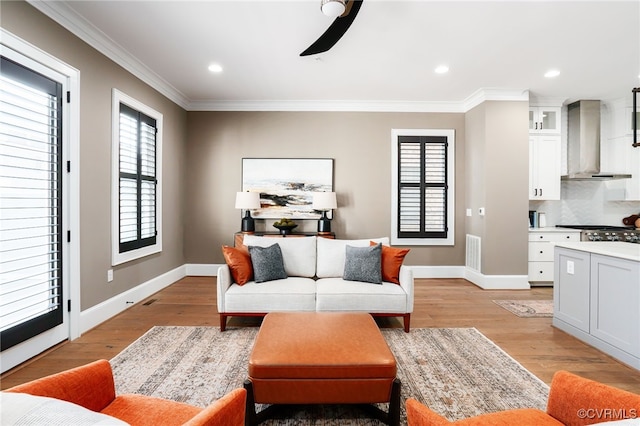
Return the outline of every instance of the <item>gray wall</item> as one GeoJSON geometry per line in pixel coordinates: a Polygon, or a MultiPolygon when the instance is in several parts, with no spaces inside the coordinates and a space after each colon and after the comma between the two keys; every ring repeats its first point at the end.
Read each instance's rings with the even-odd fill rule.
{"type": "Polygon", "coordinates": [[[467,218],[467,233],[481,237],[482,241],[482,261],[481,272],[486,275],[527,275],[528,218],[528,106],[528,102],[501,102],[485,102],[466,113],[467,142],[466,159],[467,174],[465,183],[466,191],[466,206],[472,209],[472,216],[467,218]],[[479,207],[485,207],[485,216],[478,216],[479,207]]]}
{"type": "MultiPolygon", "coordinates": [[[[338,208],[335,212],[332,228],[339,238],[366,238],[390,235],[391,163],[391,130],[395,128],[456,129],[456,246],[412,247],[405,263],[415,265],[464,265],[465,133],[464,114],[412,113],[279,112],[189,112],[186,186],[187,198],[185,252],[187,261],[191,263],[223,263],[223,257],[220,248],[222,244],[233,245],[233,233],[240,230],[240,212],[234,209],[235,192],[241,190],[241,158],[246,157],[314,157],[334,159],[334,185],[338,198],[338,208]]],[[[304,226],[314,231],[316,221],[307,221],[304,226]]],[[[276,231],[268,222],[264,230],[276,231]]]]}
{"type": "Polygon", "coordinates": [[[183,214],[184,210],[183,189],[186,124],[186,112],[29,5],[21,1],[2,1],[2,27],[19,37],[72,66],[80,71],[80,190],[80,229],[72,229],[72,232],[80,232],[81,256],[81,310],[86,309],[186,263],[183,253],[183,214]],[[162,113],[164,118],[163,167],[163,197],[165,201],[163,211],[163,253],[122,265],[114,268],[114,282],[107,283],[107,271],[111,266],[111,214],[111,104],[112,88],[116,88],[162,113]]]}

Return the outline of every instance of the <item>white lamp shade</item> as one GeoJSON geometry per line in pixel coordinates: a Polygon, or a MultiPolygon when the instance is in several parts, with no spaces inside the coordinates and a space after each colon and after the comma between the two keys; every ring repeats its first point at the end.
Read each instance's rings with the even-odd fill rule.
{"type": "Polygon", "coordinates": [[[258,209],[261,207],[260,202],[260,194],[257,192],[237,192],[236,196],[235,207],[237,209],[245,209],[247,210],[258,209]]]}
{"type": "Polygon", "coordinates": [[[315,192],[313,195],[313,199],[312,208],[316,210],[331,210],[337,208],[336,193],[334,192],[315,192]]]}
{"type": "Polygon", "coordinates": [[[321,0],[321,10],[323,14],[331,18],[335,18],[343,14],[345,10],[345,0],[321,0]]]}

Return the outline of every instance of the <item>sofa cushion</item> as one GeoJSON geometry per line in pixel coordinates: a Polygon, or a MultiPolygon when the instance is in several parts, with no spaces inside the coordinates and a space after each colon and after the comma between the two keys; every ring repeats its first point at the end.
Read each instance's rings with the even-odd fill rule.
{"type": "Polygon", "coordinates": [[[369,247],[355,247],[348,245],[346,247],[345,262],[345,266],[343,278],[344,280],[364,282],[378,284],[382,284],[381,263],[381,245],[379,243],[369,247]]]}
{"type": "Polygon", "coordinates": [[[253,280],[253,269],[249,252],[245,250],[223,245],[222,249],[224,258],[226,263],[229,267],[231,275],[235,283],[242,285],[249,281],[253,280]]]}
{"type": "MultiPolygon", "coordinates": [[[[381,261],[382,267],[382,280],[385,281],[400,284],[399,279],[399,272],[406,255],[411,249],[401,249],[382,245],[381,261]]],[[[375,241],[371,241],[370,244],[375,245],[375,241]]]]}
{"type": "Polygon", "coordinates": [[[316,283],[312,278],[294,277],[289,277],[285,279],[272,281],[265,285],[253,282],[249,282],[243,286],[231,285],[225,294],[225,312],[265,313],[275,311],[316,311],[316,283]]]}
{"type": "Polygon", "coordinates": [[[34,425],[45,424],[49,426],[88,425],[98,425],[111,426],[128,424],[116,418],[90,410],[77,404],[58,399],[21,393],[7,392],[0,392],[0,404],[2,408],[1,422],[3,426],[16,425],[34,425]]]}
{"type": "Polygon", "coordinates": [[[258,283],[287,278],[286,272],[284,268],[282,253],[279,244],[275,244],[267,247],[249,246],[249,251],[254,272],[254,280],[258,283]]]}
{"type": "Polygon", "coordinates": [[[264,247],[270,246],[277,243],[281,248],[285,270],[288,276],[310,277],[314,277],[316,272],[316,236],[306,237],[286,237],[282,238],[264,237],[252,235],[244,235],[243,244],[264,247]]]}
{"type": "Polygon", "coordinates": [[[347,281],[340,278],[325,278],[317,280],[316,311],[356,311],[372,313],[409,313],[407,305],[408,296],[401,286],[392,283],[384,282],[380,285],[372,285],[368,283],[353,281],[347,281]]]}
{"type": "Polygon", "coordinates": [[[316,274],[318,278],[343,277],[345,265],[346,245],[357,247],[364,247],[369,246],[371,241],[385,245],[389,245],[389,237],[382,238],[351,240],[346,240],[322,238],[317,238],[317,263],[316,274]]]}

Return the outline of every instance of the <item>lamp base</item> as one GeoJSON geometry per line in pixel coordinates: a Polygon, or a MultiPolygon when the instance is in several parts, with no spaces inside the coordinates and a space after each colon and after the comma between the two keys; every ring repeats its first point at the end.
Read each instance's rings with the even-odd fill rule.
{"type": "Polygon", "coordinates": [[[317,232],[326,234],[327,233],[331,233],[331,220],[325,217],[322,218],[318,220],[318,225],[317,232]]]}
{"type": "Polygon", "coordinates": [[[242,218],[241,225],[241,232],[246,233],[254,233],[255,231],[255,222],[248,212],[246,216],[242,218]]]}

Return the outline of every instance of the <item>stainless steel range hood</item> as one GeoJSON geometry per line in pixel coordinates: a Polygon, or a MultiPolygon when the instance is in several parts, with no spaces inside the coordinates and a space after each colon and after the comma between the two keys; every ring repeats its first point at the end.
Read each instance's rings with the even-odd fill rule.
{"type": "Polygon", "coordinates": [[[600,100],[581,100],[568,105],[568,136],[567,157],[568,175],[562,176],[562,180],[607,180],[631,178],[630,174],[609,173],[600,170],[600,100]]]}

